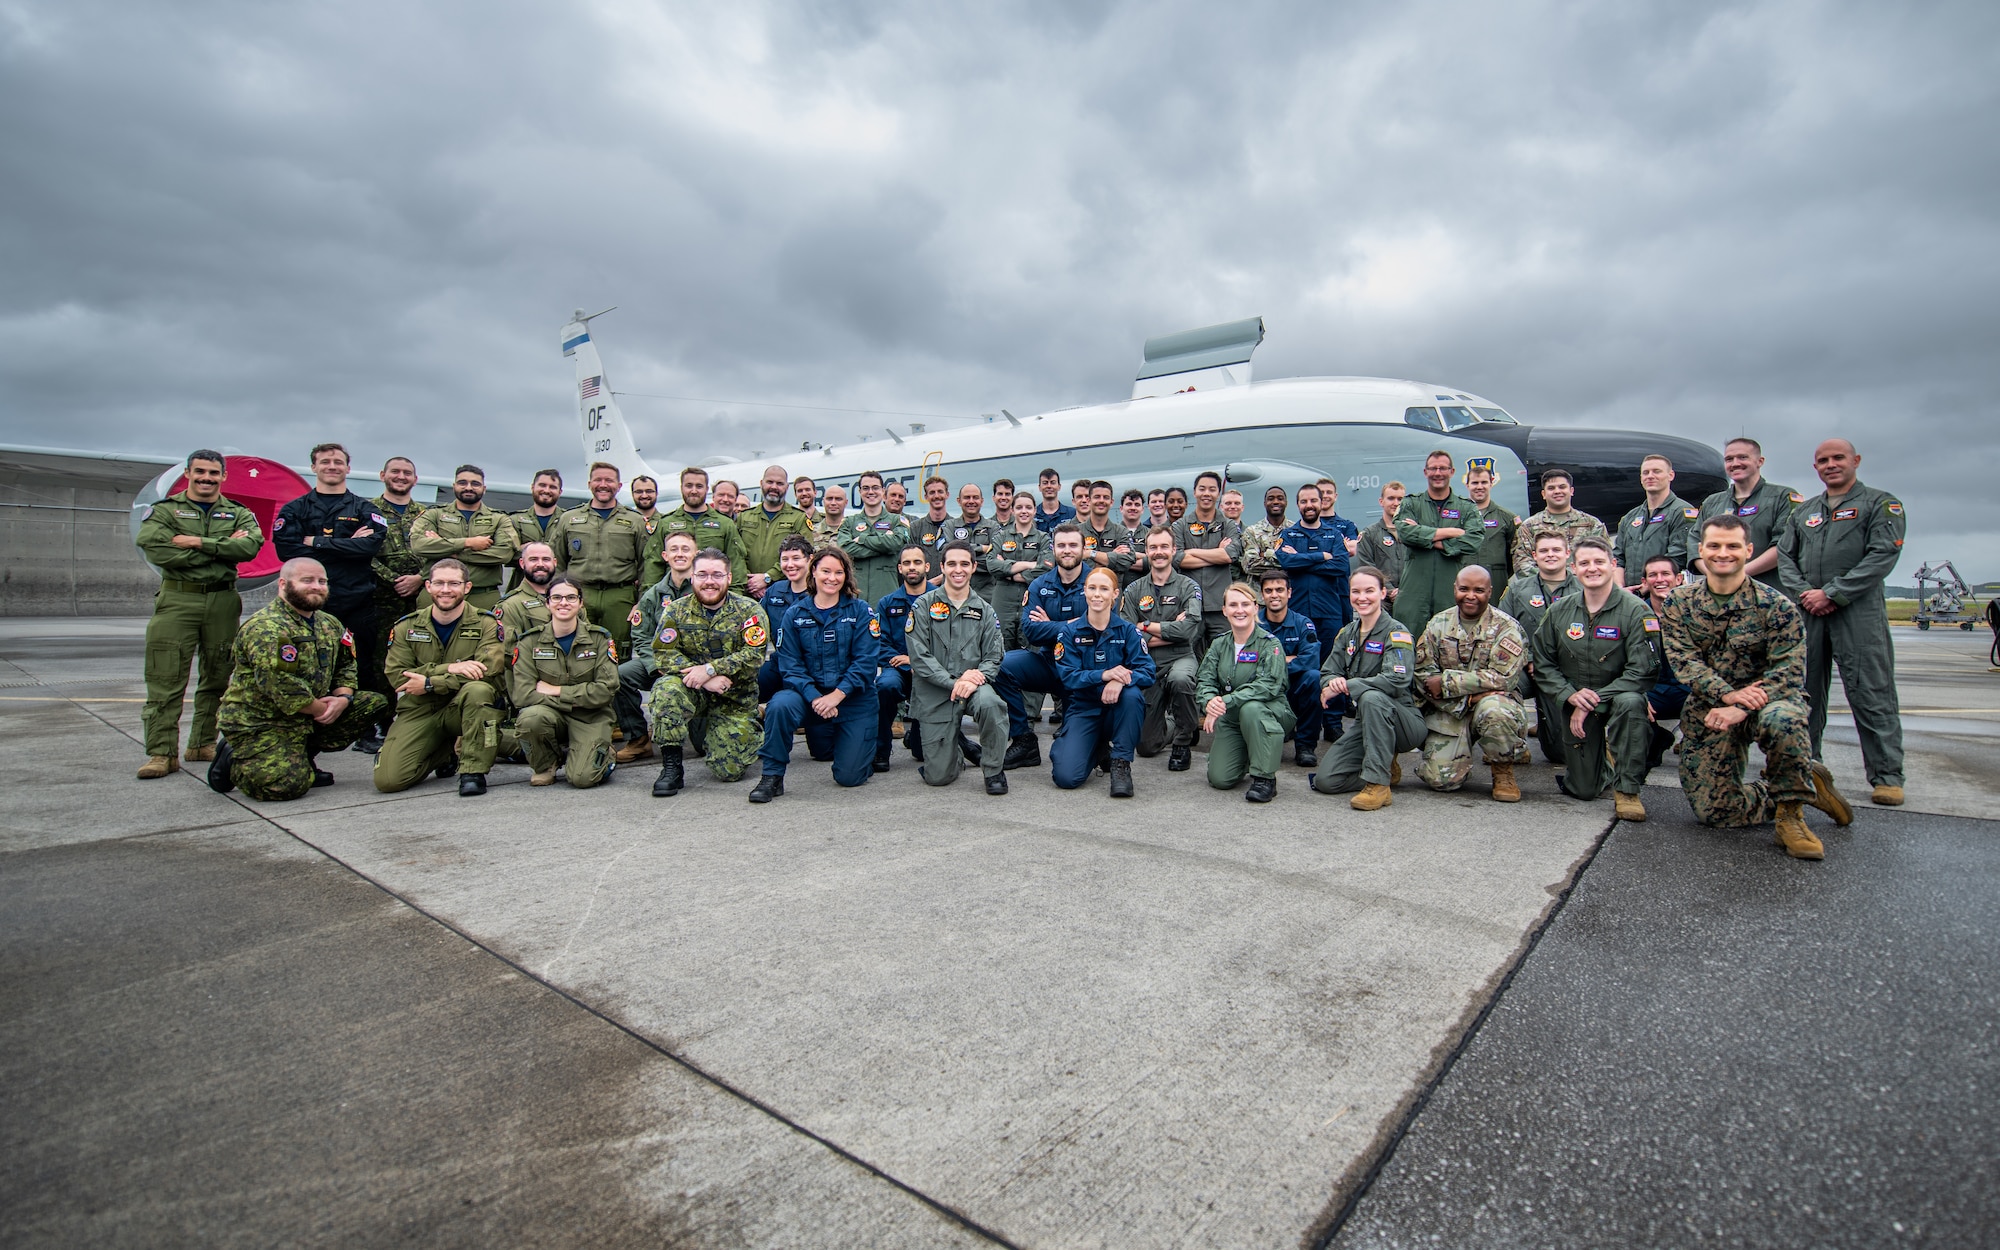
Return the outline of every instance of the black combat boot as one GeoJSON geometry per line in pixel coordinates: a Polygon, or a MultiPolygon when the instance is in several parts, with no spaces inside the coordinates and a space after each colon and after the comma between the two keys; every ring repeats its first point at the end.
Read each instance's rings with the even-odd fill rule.
{"type": "Polygon", "coordinates": [[[1007,795],[1009,787],[1004,771],[985,777],[985,784],[986,794],[993,796],[1007,795]]]}
{"type": "Polygon", "coordinates": [[[226,794],[235,788],[232,774],[233,760],[233,751],[226,737],[218,742],[215,756],[207,775],[207,783],[212,790],[219,794],[226,794]]]}
{"type": "Polygon", "coordinates": [[[1188,771],[1191,767],[1191,747],[1183,745],[1177,745],[1172,748],[1167,769],[1172,772],[1188,771]]]}
{"type": "Polygon", "coordinates": [[[459,796],[464,797],[474,797],[483,795],[487,793],[486,775],[482,773],[464,773],[459,775],[459,796]]]}
{"type": "Polygon", "coordinates": [[[914,720],[907,725],[903,738],[903,744],[907,752],[919,763],[924,762],[924,751],[918,725],[914,720]]]}
{"type": "Polygon", "coordinates": [[[1298,744],[1295,749],[1295,763],[1299,766],[1307,768],[1315,768],[1318,762],[1316,753],[1307,744],[1298,744]]]}
{"type": "Polygon", "coordinates": [[[1246,801],[1253,803],[1268,803],[1276,796],[1275,778],[1252,777],[1245,793],[1246,801]]]}
{"type": "Polygon", "coordinates": [[[1111,798],[1132,798],[1134,793],[1130,760],[1113,759],[1109,762],[1110,784],[1109,792],[1111,798]]]}
{"type": "Polygon", "coordinates": [[[336,777],[330,772],[319,767],[316,761],[316,757],[308,757],[308,763],[314,776],[313,787],[317,788],[335,785],[336,777]]]}
{"type": "Polygon", "coordinates": [[[961,733],[958,738],[958,747],[967,762],[973,767],[979,767],[983,759],[983,749],[977,744],[972,742],[961,733]]]}
{"type": "Polygon", "coordinates": [[[1012,739],[1003,761],[1003,769],[1010,770],[1027,767],[1038,767],[1043,763],[1037,736],[1031,732],[1012,739]]]}
{"type": "Polygon", "coordinates": [[[753,803],[767,803],[784,794],[784,777],[778,774],[765,774],[760,779],[757,785],[748,796],[748,800],[753,803]]]}
{"type": "Polygon", "coordinates": [[[684,786],[683,747],[678,744],[661,746],[662,768],[652,787],[653,797],[669,797],[678,793],[684,786]]]}
{"type": "Polygon", "coordinates": [[[434,774],[438,779],[447,779],[458,774],[459,770],[458,758],[454,755],[436,767],[434,774]]]}

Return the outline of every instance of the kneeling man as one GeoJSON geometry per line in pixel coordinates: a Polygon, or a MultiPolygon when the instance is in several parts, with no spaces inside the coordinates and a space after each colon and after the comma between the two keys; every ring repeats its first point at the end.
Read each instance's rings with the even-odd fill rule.
{"type": "Polygon", "coordinates": [[[1507,803],[1521,799],[1512,766],[1529,761],[1525,740],[1528,723],[1527,706],[1514,694],[1527,653],[1527,640],[1517,621],[1490,606],[1492,579],[1481,565],[1469,565],[1458,573],[1452,586],[1456,605],[1431,617],[1416,645],[1416,679],[1424,706],[1427,733],[1418,775],[1431,789],[1453,791],[1461,787],[1472,766],[1471,746],[1475,738],[1492,773],[1492,798],[1507,803]]]}
{"type": "Polygon", "coordinates": [[[457,772],[461,797],[482,795],[496,754],[500,714],[495,702],[506,662],[498,613],[467,611],[470,580],[464,566],[455,557],[436,560],[424,584],[431,605],[398,620],[389,631],[386,674],[401,696],[387,737],[375,758],[373,781],[378,791],[388,793],[406,790],[434,770],[443,778],[457,772]]]}
{"type": "Polygon", "coordinates": [[[1594,801],[1615,781],[1615,813],[1620,820],[1642,821],[1647,817],[1639,792],[1645,777],[1652,728],[1647,696],[1658,668],[1659,620],[1645,602],[1617,586],[1608,542],[1588,536],[1576,543],[1572,562],[1579,588],[1546,609],[1532,639],[1534,678],[1545,704],[1564,718],[1555,735],[1568,772],[1558,783],[1572,797],[1594,801]]]}
{"type": "Polygon", "coordinates": [[[1005,653],[997,612],[969,587],[976,559],[968,542],[954,541],[944,546],[941,557],[943,585],[918,597],[911,606],[906,642],[912,678],[911,705],[923,750],[921,772],[927,785],[948,785],[958,774],[964,757],[982,766],[988,795],[1005,795],[1009,786],[1002,766],[1008,738],[1007,707],[993,686],[1005,653]],[[979,725],[980,747],[968,751],[960,727],[963,715],[971,715],[979,725]]]}

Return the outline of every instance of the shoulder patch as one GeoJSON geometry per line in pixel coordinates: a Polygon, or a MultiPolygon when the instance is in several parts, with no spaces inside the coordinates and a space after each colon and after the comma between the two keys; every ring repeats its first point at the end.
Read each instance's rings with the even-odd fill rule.
{"type": "Polygon", "coordinates": [[[295,663],[298,657],[298,650],[295,645],[287,643],[280,646],[278,654],[281,661],[287,663],[295,663]]]}
{"type": "Polygon", "coordinates": [[[756,647],[764,645],[769,637],[762,623],[754,617],[745,622],[742,632],[742,639],[747,646],[756,647]]]}
{"type": "Polygon", "coordinates": [[[1391,631],[1389,639],[1390,643],[1413,644],[1413,639],[1411,633],[1407,631],[1391,631]]]}
{"type": "Polygon", "coordinates": [[[343,630],[339,640],[340,644],[349,648],[350,650],[354,648],[355,642],[354,636],[351,630],[343,630]]]}
{"type": "Polygon", "coordinates": [[[1699,510],[1694,507],[1685,507],[1683,511],[1684,518],[1688,520],[1694,520],[1698,518],[1699,514],[1699,510]]]}
{"type": "Polygon", "coordinates": [[[1892,499],[1885,500],[1884,510],[1891,515],[1902,515],[1904,510],[1902,505],[1898,500],[1892,499]]]}
{"type": "Polygon", "coordinates": [[[657,636],[659,642],[670,644],[677,638],[677,630],[669,624],[661,628],[657,636]]]}
{"type": "Polygon", "coordinates": [[[871,616],[869,619],[869,631],[871,635],[879,638],[881,630],[878,618],[871,616]]]}
{"type": "Polygon", "coordinates": [[[1649,616],[1644,618],[1643,627],[1646,632],[1656,633],[1660,632],[1661,627],[1657,617],[1649,616]]]}

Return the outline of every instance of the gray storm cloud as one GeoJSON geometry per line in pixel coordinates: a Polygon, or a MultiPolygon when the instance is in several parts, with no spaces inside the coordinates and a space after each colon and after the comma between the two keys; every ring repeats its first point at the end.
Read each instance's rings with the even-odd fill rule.
{"type": "MultiPolygon", "coordinates": [[[[821,5],[659,5],[107,4],[0,1],[0,259],[0,439],[165,454],[216,441],[293,459],[321,435],[345,438],[364,461],[406,451],[430,470],[473,456],[499,478],[578,460],[556,330],[571,307],[621,306],[598,330],[610,376],[623,391],[929,412],[1025,411],[1123,396],[1144,336],[1255,313],[1268,319],[1259,374],[1363,373],[1418,377],[1481,391],[1533,422],[1643,426],[1714,440],[1745,430],[1768,444],[1771,477],[1810,490],[1809,448],[1828,433],[1862,445],[1865,477],[1911,503],[1909,563],[1948,555],[1973,576],[2000,575],[1984,537],[2000,527],[1989,478],[2000,248],[1991,129],[2000,12],[1991,6],[1376,4],[874,6],[865,15],[821,5]]],[[[888,418],[631,398],[626,413],[658,464],[852,436],[888,418]]]]}

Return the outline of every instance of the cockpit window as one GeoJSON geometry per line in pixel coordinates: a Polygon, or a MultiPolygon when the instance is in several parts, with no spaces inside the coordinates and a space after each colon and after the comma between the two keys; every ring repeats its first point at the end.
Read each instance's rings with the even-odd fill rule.
{"type": "Polygon", "coordinates": [[[1405,418],[1406,424],[1418,428],[1441,433],[1443,430],[1436,407],[1406,407],[1405,418]]]}
{"type": "Polygon", "coordinates": [[[1519,424],[1511,415],[1500,409],[1489,407],[1474,407],[1473,411],[1482,422],[1513,425],[1519,424]]]}
{"type": "Polygon", "coordinates": [[[1444,425],[1445,432],[1455,431],[1477,424],[1479,419],[1470,408],[1458,405],[1441,405],[1439,409],[1444,425]]]}

